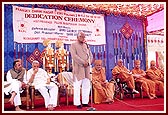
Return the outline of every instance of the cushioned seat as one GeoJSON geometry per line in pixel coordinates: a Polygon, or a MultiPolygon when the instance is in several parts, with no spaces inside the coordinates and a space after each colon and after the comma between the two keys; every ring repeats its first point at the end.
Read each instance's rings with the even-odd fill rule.
{"type": "Polygon", "coordinates": [[[59,85],[60,83],[59,94],[58,96],[59,98],[58,97],[59,101],[61,96],[63,95],[61,94],[64,93],[66,94],[62,94],[65,95],[66,97],[66,104],[69,105],[69,98],[68,100],[69,96],[72,96],[73,94],[73,76],[72,72],[62,72],[58,74],[57,78],[59,85]],[[65,92],[62,92],[63,91],[65,92]]]}

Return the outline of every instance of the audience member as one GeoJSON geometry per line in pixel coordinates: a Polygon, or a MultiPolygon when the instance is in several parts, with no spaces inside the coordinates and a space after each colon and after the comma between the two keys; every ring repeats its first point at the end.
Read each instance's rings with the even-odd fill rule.
{"type": "Polygon", "coordinates": [[[19,106],[21,105],[21,101],[20,94],[21,90],[26,87],[26,72],[25,68],[22,67],[21,59],[17,59],[15,60],[14,60],[13,64],[13,68],[8,71],[6,76],[7,80],[7,82],[5,82],[4,89],[6,95],[7,93],[7,96],[10,92],[11,96],[10,98],[9,101],[12,105],[14,104],[16,112],[17,111],[23,111],[19,106]]]}
{"type": "Polygon", "coordinates": [[[154,60],[153,59],[150,63],[150,67],[151,68],[147,69],[146,73],[148,78],[155,82],[157,88],[158,85],[159,89],[159,90],[162,96],[164,97],[164,76],[160,69],[156,68],[156,64],[154,60]]]}
{"type": "Polygon", "coordinates": [[[146,76],[145,78],[146,74],[144,70],[140,69],[140,65],[141,61],[139,60],[135,60],[134,62],[134,66],[136,66],[132,69],[132,73],[136,82],[140,82],[144,91],[145,93],[146,91],[147,96],[151,99],[152,99],[156,98],[155,91],[155,82],[151,80],[146,78],[146,76]]]}
{"type": "Polygon", "coordinates": [[[122,81],[120,82],[126,82],[126,83],[128,86],[132,91],[132,93],[140,93],[136,90],[135,89],[135,82],[131,71],[126,68],[123,64],[123,60],[121,59],[119,59],[117,64],[112,70],[112,74],[114,78],[114,79],[118,78],[122,81]]]}
{"type": "Polygon", "coordinates": [[[95,60],[93,69],[92,70],[92,82],[93,86],[101,96],[102,97],[104,98],[103,102],[105,102],[109,103],[114,102],[114,91],[115,89],[114,82],[107,82],[105,72],[105,68],[102,67],[102,60],[95,60]]]}
{"type": "Polygon", "coordinates": [[[49,109],[47,110],[54,110],[54,108],[55,108],[57,104],[58,88],[56,84],[52,82],[50,82],[50,77],[47,73],[46,71],[41,68],[39,68],[39,62],[35,60],[35,61],[32,62],[32,68],[28,70],[27,75],[28,80],[28,84],[30,84],[36,87],[34,88],[36,89],[40,92],[44,99],[45,103],[45,107],[49,109]]]}

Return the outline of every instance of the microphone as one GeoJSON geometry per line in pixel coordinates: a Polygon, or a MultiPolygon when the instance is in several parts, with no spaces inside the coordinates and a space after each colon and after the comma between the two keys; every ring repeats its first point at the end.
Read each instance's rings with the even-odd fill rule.
{"type": "Polygon", "coordinates": [[[85,42],[86,45],[89,50],[89,45],[85,42]]]}

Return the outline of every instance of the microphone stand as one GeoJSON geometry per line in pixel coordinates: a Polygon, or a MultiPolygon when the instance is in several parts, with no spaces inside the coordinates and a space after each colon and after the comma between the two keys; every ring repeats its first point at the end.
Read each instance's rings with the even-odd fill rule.
{"type": "Polygon", "coordinates": [[[92,98],[93,100],[92,92],[93,94],[92,87],[92,73],[90,71],[91,77],[91,107],[86,110],[89,111],[96,111],[96,108],[93,107],[93,102],[92,98]]]}

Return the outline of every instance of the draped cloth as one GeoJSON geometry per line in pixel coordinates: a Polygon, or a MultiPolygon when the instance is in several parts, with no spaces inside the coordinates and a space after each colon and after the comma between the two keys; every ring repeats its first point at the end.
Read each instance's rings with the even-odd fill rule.
{"type": "Polygon", "coordinates": [[[145,71],[141,69],[136,69],[135,67],[132,71],[133,74],[138,75],[140,76],[136,77],[135,78],[136,82],[138,82],[142,83],[142,87],[144,91],[144,93],[145,91],[147,95],[150,96],[155,97],[155,82],[149,79],[145,78],[146,77],[142,75],[146,75],[145,71]]]}
{"type": "Polygon", "coordinates": [[[158,86],[159,90],[159,91],[163,97],[164,95],[164,76],[160,70],[156,68],[154,69],[149,68],[146,72],[147,73],[147,77],[153,81],[155,82],[156,86],[158,86]]]}
{"type": "Polygon", "coordinates": [[[135,89],[135,84],[134,79],[131,73],[130,74],[130,70],[129,70],[124,66],[120,66],[116,65],[113,69],[112,72],[112,76],[113,74],[114,79],[119,78],[121,78],[119,79],[123,82],[126,82],[129,88],[131,89],[135,89]]]}
{"type": "Polygon", "coordinates": [[[103,68],[99,71],[96,70],[95,67],[93,67],[92,72],[92,82],[93,86],[97,91],[100,95],[100,96],[104,98],[103,100],[106,100],[108,98],[113,99],[114,93],[114,88],[115,90],[114,85],[114,83],[112,82],[106,82],[105,69],[103,68]]]}
{"type": "Polygon", "coordinates": [[[21,82],[23,82],[25,78],[24,77],[26,71],[25,68],[21,68],[23,69],[21,71],[17,71],[12,68],[13,69],[11,69],[8,71],[12,78],[12,79],[8,81],[4,81],[4,92],[6,95],[10,95],[8,94],[11,93],[12,89],[17,86],[15,85],[18,84],[19,84],[19,93],[23,92],[22,88],[21,87],[21,82]]]}
{"type": "Polygon", "coordinates": [[[64,84],[73,86],[73,76],[72,72],[62,72],[58,74],[58,80],[60,84],[64,84]]]}
{"type": "Polygon", "coordinates": [[[58,82],[61,86],[66,85],[68,90],[69,90],[69,94],[72,95],[73,93],[73,76],[72,72],[62,72],[57,75],[58,82]]]}
{"type": "Polygon", "coordinates": [[[15,92],[18,93],[22,93],[23,91],[21,87],[21,82],[16,79],[12,79],[14,80],[12,82],[4,81],[4,92],[7,96],[8,95],[12,92],[13,88],[15,89],[14,86],[15,88],[17,84],[18,85],[20,86],[19,91],[15,92]]]}

